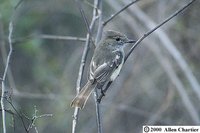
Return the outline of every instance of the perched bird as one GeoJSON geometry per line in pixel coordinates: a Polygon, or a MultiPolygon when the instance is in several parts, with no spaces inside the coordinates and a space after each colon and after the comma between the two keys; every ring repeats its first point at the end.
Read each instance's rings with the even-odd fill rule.
{"type": "Polygon", "coordinates": [[[83,109],[91,93],[94,88],[102,89],[105,83],[109,82],[110,81],[114,81],[119,74],[124,63],[125,54],[124,53],[124,49],[125,44],[129,43],[135,43],[135,41],[131,40],[130,40],[124,35],[118,32],[109,30],[103,33],[103,36],[96,48],[93,55],[90,65],[89,76],[87,83],[85,85],[74,99],[73,99],[71,103],[71,107],[77,107],[83,109]]]}

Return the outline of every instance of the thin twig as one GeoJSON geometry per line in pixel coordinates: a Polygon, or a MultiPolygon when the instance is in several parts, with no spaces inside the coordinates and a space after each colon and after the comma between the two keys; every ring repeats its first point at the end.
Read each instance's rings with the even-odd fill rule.
{"type": "MultiPolygon", "coordinates": [[[[1,19],[0,20],[0,30],[1,28],[0,33],[0,38],[1,42],[0,40],[1,45],[0,48],[1,52],[0,52],[2,56],[3,60],[3,64],[5,67],[6,63],[7,55],[8,55],[6,45],[5,39],[6,40],[4,32],[4,26],[1,19]]],[[[17,90],[15,90],[16,86],[12,72],[9,66],[7,73],[7,77],[9,86],[12,86],[14,92],[15,91],[17,90]]],[[[12,45],[13,43],[13,38],[12,40],[12,45]]]]}
{"type": "MultiPolygon", "coordinates": [[[[96,18],[96,14],[95,16],[93,12],[93,14],[92,21],[91,21],[88,31],[86,39],[86,41],[83,53],[81,60],[81,63],[80,64],[78,76],[76,84],[76,93],[78,94],[81,88],[81,82],[85,66],[86,59],[89,51],[89,47],[91,35],[91,32],[93,28],[97,17],[96,18]]],[[[79,108],[76,107],[74,111],[72,123],[72,133],[76,133],[77,123],[78,122],[79,108]]],[[[75,0],[76,3],[81,13],[81,14],[85,21],[86,24],[87,20],[84,14],[84,12],[81,8],[80,10],[81,6],[79,2],[81,1],[75,0]]],[[[87,24],[86,25],[87,27],[87,24]]],[[[93,43],[94,45],[94,42],[93,43]]]]}
{"type": "Polygon", "coordinates": [[[21,4],[24,0],[20,0],[14,8],[16,10],[21,4]]]}
{"type": "Polygon", "coordinates": [[[79,0],[75,0],[75,1],[80,12],[86,26],[87,30],[91,36],[92,33],[91,33],[89,24],[88,19],[87,19],[85,14],[82,8],[81,4],[79,0]]]}
{"type": "Polygon", "coordinates": [[[7,57],[6,64],[2,80],[2,87],[1,102],[2,116],[3,132],[4,133],[6,133],[6,122],[5,109],[4,102],[5,86],[5,82],[7,73],[9,66],[10,60],[12,53],[13,48],[12,47],[12,36],[13,28],[13,24],[12,19],[9,23],[9,33],[8,37],[9,45],[9,52],[7,57]]]}
{"type": "Polygon", "coordinates": [[[62,36],[54,35],[40,34],[42,35],[37,35],[38,38],[44,39],[48,39],[61,40],[65,40],[76,41],[80,41],[85,42],[86,40],[86,38],[77,37],[67,36],[62,36]]]}
{"type": "Polygon", "coordinates": [[[139,1],[140,0],[136,0],[131,2],[125,6],[120,10],[113,15],[112,14],[110,18],[108,18],[105,22],[104,20],[103,26],[107,26],[105,25],[118,15],[129,7],[135,3],[139,1]]]}
{"type": "Polygon", "coordinates": [[[96,43],[97,45],[100,40],[102,36],[103,30],[102,15],[102,0],[98,0],[97,3],[98,1],[96,9],[96,15],[98,15],[98,26],[97,33],[95,41],[95,45],[96,43]]]}
{"type": "MultiPolygon", "coordinates": [[[[99,20],[98,23],[97,36],[96,34],[95,44],[99,44],[98,43],[102,35],[103,28],[102,21],[102,0],[94,0],[94,6],[95,8],[96,6],[96,10],[94,7],[93,12],[93,15],[98,15],[99,20]]],[[[101,110],[100,105],[98,101],[98,96],[99,98],[98,92],[98,88],[95,88],[94,93],[95,104],[96,110],[96,117],[97,127],[97,131],[98,133],[102,133],[102,125],[101,114],[101,110]]]]}
{"type": "Polygon", "coordinates": [[[9,30],[8,39],[9,47],[9,51],[6,61],[6,63],[4,71],[2,81],[2,85],[1,83],[2,87],[1,100],[2,118],[3,132],[4,133],[6,133],[6,123],[5,108],[4,102],[5,90],[5,82],[7,74],[9,67],[11,57],[13,49],[12,45],[12,41],[13,25],[13,20],[17,9],[23,1],[24,0],[20,0],[22,1],[19,1],[14,9],[13,14],[12,12],[11,21],[10,19],[8,30],[9,30]]]}
{"type": "Polygon", "coordinates": [[[16,114],[21,120],[24,128],[26,132],[27,133],[29,133],[27,129],[26,125],[21,114],[20,114],[12,103],[11,101],[10,101],[6,98],[5,98],[8,103],[9,103],[16,113],[16,114]]]}
{"type": "MultiPolygon", "coordinates": [[[[158,47],[156,42],[152,42],[149,40],[145,41],[147,42],[144,41],[144,43],[147,43],[152,45],[147,45],[152,51],[156,56],[166,72],[169,78],[176,87],[177,90],[179,95],[180,95],[183,105],[186,109],[194,122],[197,124],[199,124],[199,117],[197,112],[198,112],[191,100],[186,91],[187,89],[184,85],[180,78],[178,77],[176,73],[172,68],[172,66],[169,59],[161,54],[158,47]]],[[[162,30],[163,29],[158,29],[156,33],[158,39],[159,37],[160,41],[162,41],[163,46],[167,48],[171,54],[177,61],[178,64],[181,68],[186,65],[187,66],[187,64],[180,53],[179,52],[174,46],[172,42],[168,38],[162,30]],[[179,62],[184,62],[185,64],[184,66],[183,63],[182,63],[179,62]],[[177,58],[178,55],[178,60],[177,58]],[[169,48],[170,46],[170,50],[169,48]]],[[[138,8],[134,8],[134,10],[132,10],[132,14],[133,12],[138,15],[138,17],[144,24],[146,26],[150,29],[152,28],[150,27],[155,27],[155,23],[149,18],[138,8]],[[150,22],[147,25],[146,21],[150,22]]],[[[156,114],[155,117],[153,115],[153,121],[157,116],[156,114]]],[[[154,38],[152,38],[152,40],[157,40],[154,38]]],[[[192,71],[187,67],[189,69],[186,71],[192,71]]],[[[184,69],[183,72],[185,73],[184,69]]]]}
{"type": "Polygon", "coordinates": [[[95,15],[95,18],[94,18],[93,17],[91,24],[89,26],[88,20],[83,9],[82,8],[81,4],[79,0],[75,0],[77,6],[80,12],[86,26],[88,34],[89,34],[89,38],[94,46],[95,46],[95,44],[92,38],[92,34],[91,27],[92,23],[96,20],[97,19],[95,15]],[[94,20],[93,19],[96,19],[94,20]]]}
{"type": "Polygon", "coordinates": [[[32,38],[34,38],[39,39],[37,38],[41,39],[45,39],[60,40],[75,41],[85,42],[86,40],[86,38],[79,37],[67,36],[56,35],[42,34],[37,35],[31,34],[29,35],[24,37],[18,38],[14,38],[13,40],[13,44],[16,44],[32,38]]]}
{"type": "MultiPolygon", "coordinates": [[[[5,113],[6,112],[12,115],[15,115],[15,113],[10,110],[5,109],[5,113]]],[[[1,112],[3,110],[1,109],[0,109],[1,112]]]]}
{"type": "Polygon", "coordinates": [[[97,129],[98,133],[102,133],[102,127],[101,114],[100,105],[98,101],[98,95],[97,88],[95,88],[94,93],[95,103],[96,111],[96,115],[97,129]]]}
{"type": "Polygon", "coordinates": [[[137,41],[131,48],[129,52],[127,54],[125,58],[125,62],[127,59],[133,51],[138,45],[143,40],[152,33],[163,25],[176,16],[180,13],[185,9],[191,5],[194,1],[195,1],[197,0],[192,0],[180,9],[178,10],[162,22],[159,24],[157,26],[146,33],[139,39],[137,41]]]}
{"type": "MultiPolygon", "coordinates": [[[[182,102],[183,102],[184,107],[187,109],[191,117],[191,116],[195,123],[199,123],[199,118],[196,110],[191,102],[190,98],[188,96],[186,92],[186,89],[183,84],[179,78],[178,79],[176,73],[173,71],[173,69],[171,70],[170,66],[170,63],[169,63],[165,65],[162,62],[166,63],[166,61],[162,59],[162,57],[160,55],[156,55],[156,56],[159,60],[163,66],[163,68],[165,68],[166,72],[170,80],[172,80],[172,81],[174,84],[180,95],[182,102]],[[166,66],[170,66],[169,68],[166,68],[166,66]]],[[[134,13],[138,15],[138,18],[144,17],[143,16],[145,16],[137,11],[138,10],[136,6],[133,10],[131,9],[131,11],[129,15],[126,14],[125,16],[123,16],[123,18],[129,18],[129,19],[124,20],[127,22],[127,24],[131,24],[132,25],[134,23],[134,20],[132,18],[130,18],[130,15],[132,15],[132,13],[134,13]]],[[[144,21],[144,22],[148,21],[149,23],[145,23],[149,29],[153,29],[151,27],[156,27],[154,26],[155,24],[151,24],[152,23],[150,19],[143,19],[141,21],[144,21]],[[150,27],[149,25],[151,25],[150,27]]],[[[146,42],[148,42],[148,44],[152,44],[152,46],[151,45],[146,45],[149,46],[152,51],[155,48],[156,45],[153,44],[157,44],[155,42],[149,42],[150,40],[147,39],[146,42]]],[[[158,38],[163,38],[161,37],[161,34],[165,34],[160,31],[161,29],[156,30],[159,32],[155,32],[157,34],[158,38]]],[[[172,42],[165,39],[165,40],[161,39],[161,41],[163,41],[163,43],[168,43],[166,45],[171,45],[170,43],[172,42]]],[[[139,26],[138,29],[135,29],[138,34],[140,34],[141,31],[139,29],[142,29],[139,26]]],[[[154,54],[157,54],[157,52],[156,51],[153,51],[154,54]]],[[[131,27],[133,31],[134,30],[134,26],[133,27],[131,27]]],[[[120,8],[119,5],[117,5],[119,9],[120,8]]],[[[153,39],[154,41],[155,39],[153,39]]],[[[174,53],[176,53],[175,51],[174,53]]],[[[117,10],[117,9],[114,9],[117,10]]],[[[136,27],[136,24],[135,24],[136,27]]]]}
{"type": "MultiPolygon", "coordinates": [[[[156,36],[158,36],[158,38],[164,43],[161,43],[170,53],[176,61],[179,66],[182,70],[187,79],[195,93],[198,97],[199,101],[200,99],[200,85],[198,81],[194,75],[189,67],[188,63],[187,63],[183,57],[183,56],[175,46],[173,43],[165,33],[162,29],[158,29],[156,33],[155,31],[156,36]]],[[[154,22],[146,15],[137,7],[135,7],[132,11],[132,13],[136,13],[135,14],[141,22],[145,24],[148,29],[152,29],[151,28],[156,26],[156,23],[154,22]]]]}
{"type": "Polygon", "coordinates": [[[52,35],[43,34],[35,36],[42,39],[49,39],[60,40],[64,40],[77,41],[85,42],[86,40],[86,38],[77,37],[69,36],[64,36],[52,35]]]}
{"type": "Polygon", "coordinates": [[[31,128],[32,130],[33,126],[36,132],[37,133],[38,133],[37,126],[36,128],[35,123],[38,118],[46,117],[50,117],[54,116],[51,114],[47,114],[37,115],[38,110],[37,109],[35,105],[34,110],[35,108],[34,113],[34,114],[32,118],[30,119],[31,118],[27,118],[31,120],[31,122],[28,127],[27,130],[29,132],[31,128]]]}
{"type": "MultiPolygon", "coordinates": [[[[130,55],[133,51],[138,45],[142,41],[148,36],[163,25],[173,18],[179,14],[185,9],[191,5],[194,1],[195,1],[197,0],[192,0],[180,9],[178,10],[174,13],[159,24],[154,28],[150,30],[146,33],[140,38],[138,39],[136,43],[132,46],[130,50],[127,54],[125,58],[125,62],[127,60],[130,55]]],[[[104,92],[105,93],[109,87],[112,83],[112,80],[107,87],[106,85],[106,89],[105,87],[104,92]]],[[[101,103],[101,100],[103,96],[104,95],[100,95],[99,103],[100,101],[101,103]]]]}

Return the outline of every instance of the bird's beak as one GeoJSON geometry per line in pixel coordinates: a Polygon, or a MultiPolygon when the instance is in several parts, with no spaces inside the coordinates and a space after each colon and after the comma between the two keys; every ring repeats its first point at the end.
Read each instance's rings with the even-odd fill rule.
{"type": "Polygon", "coordinates": [[[129,40],[125,43],[136,43],[138,41],[136,40],[129,40]]]}

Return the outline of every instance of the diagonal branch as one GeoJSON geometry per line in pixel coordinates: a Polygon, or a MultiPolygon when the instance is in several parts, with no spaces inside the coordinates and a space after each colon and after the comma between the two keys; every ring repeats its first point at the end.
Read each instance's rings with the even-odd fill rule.
{"type": "MultiPolygon", "coordinates": [[[[162,30],[163,29],[158,29],[156,33],[156,35],[162,43],[161,44],[166,48],[176,61],[179,66],[182,70],[187,79],[198,98],[200,98],[200,92],[199,90],[200,86],[196,78],[193,74],[187,63],[181,54],[174,45],[172,41],[169,38],[162,30]]],[[[187,98],[183,98],[185,94],[182,93],[186,90],[181,80],[178,77],[177,79],[179,79],[179,81],[177,80],[177,82],[174,82],[176,78],[177,77],[174,73],[175,77],[174,78],[170,78],[175,85],[177,89],[182,88],[180,89],[184,91],[180,91],[178,90],[183,102],[184,105],[195,122],[197,122],[198,121],[196,116],[198,116],[196,112],[195,114],[195,107],[192,103],[189,97],[187,98]],[[181,83],[183,85],[178,85],[181,83]],[[190,103],[190,105],[187,104],[190,103]],[[188,103],[187,100],[187,99],[188,99],[188,103]]],[[[135,13],[135,14],[146,27],[150,29],[153,27],[155,27],[156,24],[138,8],[136,7],[130,12],[135,13]],[[148,24],[146,23],[147,21],[148,23],[148,24]]],[[[151,50],[156,43],[152,43],[151,42],[152,46],[147,45],[149,46],[151,50]]],[[[170,76],[171,76],[169,72],[166,73],[170,76]]],[[[163,65],[163,69],[164,68],[167,66],[163,65]]],[[[152,52],[155,53],[157,52],[152,52]]],[[[158,58],[157,55],[156,57],[158,58]]],[[[153,40],[155,40],[154,38],[153,40]]],[[[161,60],[160,62],[162,62],[161,60]]],[[[159,56],[160,58],[160,55],[159,56]]]]}
{"type": "Polygon", "coordinates": [[[75,0],[77,6],[80,12],[86,26],[87,30],[91,36],[91,32],[88,20],[86,17],[86,16],[82,8],[81,4],[79,0],[75,0]]]}
{"type": "Polygon", "coordinates": [[[138,45],[142,41],[148,36],[156,30],[162,26],[173,18],[179,14],[188,7],[194,2],[197,0],[192,0],[180,9],[178,10],[170,16],[164,20],[164,21],[157,25],[157,26],[146,33],[139,39],[137,41],[131,48],[127,55],[126,54],[125,61],[127,60],[127,59],[133,51],[138,45]]]}
{"type": "MultiPolygon", "coordinates": [[[[89,36],[89,38],[95,47],[95,44],[92,38],[92,35],[91,26],[95,25],[92,23],[94,23],[96,19],[96,15],[94,18],[93,16],[92,21],[90,25],[89,24],[88,19],[86,17],[84,10],[82,8],[81,4],[79,0],[75,0],[77,6],[80,12],[86,26],[89,36]]],[[[94,16],[94,14],[92,15],[94,16]]]]}
{"type": "Polygon", "coordinates": [[[108,22],[109,22],[122,12],[135,3],[139,1],[140,0],[136,0],[131,2],[125,6],[120,10],[113,15],[111,15],[111,17],[107,19],[107,20],[103,22],[103,26],[106,26],[108,22]]]}
{"type": "Polygon", "coordinates": [[[29,133],[29,131],[28,131],[24,120],[22,114],[19,113],[19,112],[12,103],[13,102],[9,101],[6,97],[6,101],[9,103],[16,113],[16,115],[20,118],[24,128],[26,132],[27,133],[29,133]]]}
{"type": "MultiPolygon", "coordinates": [[[[125,62],[127,60],[130,55],[133,51],[138,45],[142,41],[148,36],[156,30],[162,26],[173,18],[179,14],[188,7],[194,2],[197,0],[191,0],[191,1],[181,8],[175,12],[170,16],[163,21],[154,28],[145,33],[142,37],[138,39],[136,43],[132,46],[130,50],[127,54],[125,58],[125,62]]],[[[106,92],[112,83],[112,81],[110,81],[109,84],[108,83],[104,90],[104,94],[106,92]]],[[[103,97],[103,95],[100,95],[99,102],[100,102],[103,97]]]]}

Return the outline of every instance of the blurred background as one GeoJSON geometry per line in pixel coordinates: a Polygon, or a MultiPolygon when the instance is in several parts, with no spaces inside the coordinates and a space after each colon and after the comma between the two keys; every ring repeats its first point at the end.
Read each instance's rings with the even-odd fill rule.
{"type": "MultiPolygon", "coordinates": [[[[84,22],[74,1],[64,0],[33,0],[23,1],[16,11],[14,8],[20,0],[1,0],[0,5],[0,76],[2,77],[5,67],[5,61],[9,50],[8,39],[8,26],[13,12],[15,12],[12,38],[14,50],[11,57],[10,67],[8,73],[6,81],[6,91],[12,100],[12,104],[22,116],[27,127],[32,121],[24,117],[32,119],[36,111],[38,116],[51,114],[54,116],[45,116],[37,119],[30,131],[34,133],[37,127],[38,133],[71,133],[72,117],[74,109],[69,106],[72,99],[76,93],[76,84],[81,58],[84,48],[87,31],[84,22]],[[57,37],[59,36],[70,36],[84,39],[81,41],[66,40],[57,37]],[[49,35],[54,35],[57,39],[49,38],[49,35]]],[[[101,103],[101,107],[103,126],[104,133],[137,133],[142,132],[142,126],[147,124],[152,125],[200,125],[200,84],[200,40],[199,36],[200,32],[200,19],[199,10],[200,2],[196,0],[189,8],[166,24],[161,28],[146,38],[133,52],[127,61],[120,75],[112,85],[107,92],[101,103]]],[[[153,28],[167,17],[186,4],[188,0],[142,0],[121,13],[105,26],[104,30],[114,30],[122,32],[132,39],[139,39],[144,33],[153,28]]],[[[84,133],[92,133],[97,132],[94,98],[91,96],[85,108],[80,111],[77,132],[84,133]]],[[[120,1],[112,0],[107,1],[103,1],[102,16],[103,21],[108,19],[112,15],[130,2],[129,0],[120,1]]],[[[7,129],[9,133],[21,133],[25,132],[21,119],[16,115],[6,113],[6,117],[7,129]]],[[[82,6],[90,23],[92,16],[93,4],[93,0],[82,0],[82,6]]],[[[86,67],[81,84],[84,85],[87,79],[87,74],[88,66],[94,49],[91,45],[86,63],[86,67]]],[[[9,102],[5,101],[6,109],[16,113],[9,102]]],[[[0,129],[2,132],[2,122],[0,119],[0,129]]]]}

